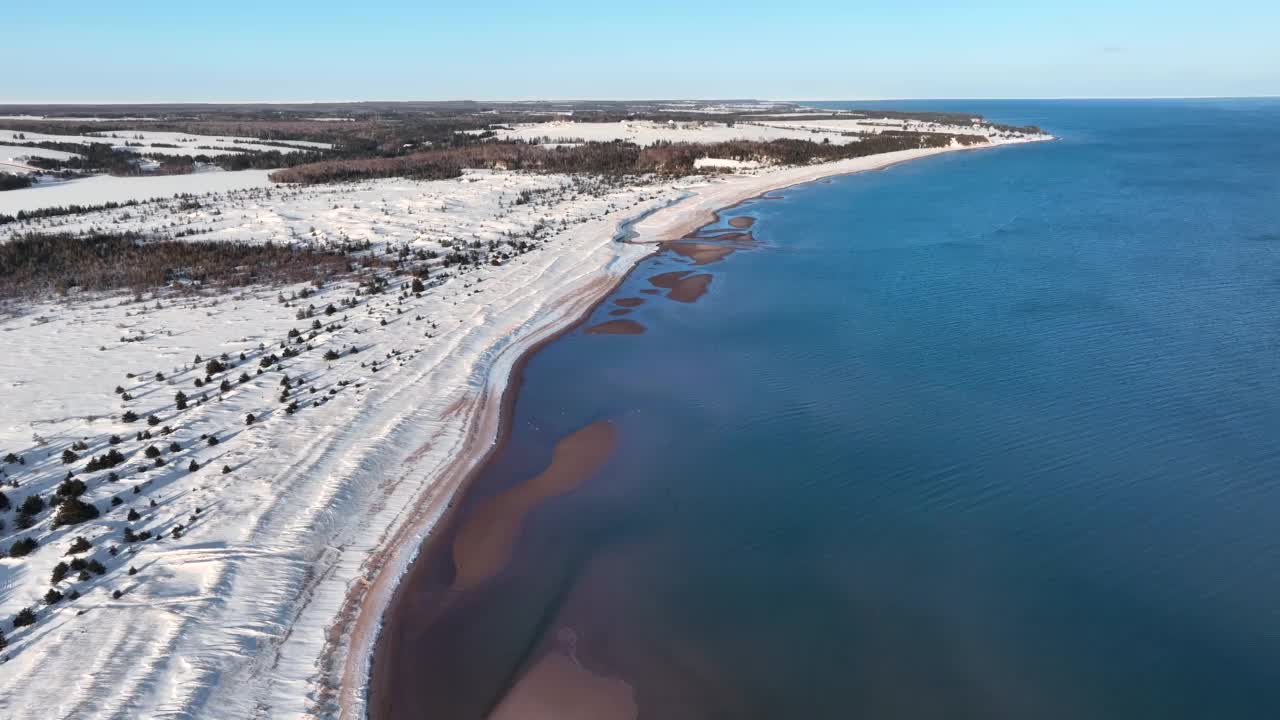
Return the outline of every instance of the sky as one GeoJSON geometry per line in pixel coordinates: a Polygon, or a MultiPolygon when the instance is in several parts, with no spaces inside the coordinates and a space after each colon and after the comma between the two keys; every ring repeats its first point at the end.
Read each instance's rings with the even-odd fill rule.
{"type": "Polygon", "coordinates": [[[1280,95],[1280,2],[1273,0],[1223,2],[1080,0],[1054,2],[997,0],[969,6],[935,0],[792,0],[713,2],[665,0],[424,1],[366,0],[362,3],[282,0],[211,2],[61,0],[53,5],[12,0],[0,16],[0,103],[259,101],[746,98],[795,100],[848,99],[1245,96],[1280,95]]]}

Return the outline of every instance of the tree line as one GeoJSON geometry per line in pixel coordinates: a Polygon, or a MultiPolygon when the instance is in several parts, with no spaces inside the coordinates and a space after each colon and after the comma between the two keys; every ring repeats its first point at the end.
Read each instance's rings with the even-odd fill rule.
{"type": "Polygon", "coordinates": [[[166,238],[152,239],[135,232],[91,233],[22,234],[0,245],[0,298],[27,297],[49,292],[63,293],[72,288],[93,291],[129,289],[138,291],[163,287],[240,286],[265,282],[297,283],[349,273],[356,263],[349,254],[336,250],[325,250],[272,243],[256,244],[221,241],[179,241],[166,238]]]}

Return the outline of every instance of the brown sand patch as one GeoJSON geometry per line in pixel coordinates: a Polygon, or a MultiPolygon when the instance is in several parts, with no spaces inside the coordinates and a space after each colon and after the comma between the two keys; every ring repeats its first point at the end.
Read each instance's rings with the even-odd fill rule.
{"type": "Polygon", "coordinates": [[[694,302],[707,293],[713,277],[708,274],[700,274],[686,277],[678,281],[665,297],[679,302],[690,303],[694,302]]]}
{"type": "Polygon", "coordinates": [[[714,231],[701,231],[692,235],[686,236],[685,241],[694,241],[701,240],[731,243],[748,244],[756,242],[754,236],[750,232],[716,230],[714,231]]]}
{"type": "Polygon", "coordinates": [[[651,295],[655,295],[660,294],[660,290],[653,288],[646,288],[640,290],[641,293],[651,295]]]}
{"type": "Polygon", "coordinates": [[[452,553],[456,572],[453,591],[464,591],[495,575],[505,564],[518,537],[525,516],[540,503],[548,499],[568,492],[587,480],[605,464],[616,446],[616,427],[610,421],[598,421],[578,430],[559,441],[554,449],[550,465],[541,473],[525,482],[484,500],[470,514],[459,529],[452,545],[452,553]]]}
{"type": "Polygon", "coordinates": [[[745,216],[738,216],[730,219],[728,223],[731,227],[739,229],[748,229],[752,227],[756,221],[755,217],[745,216]]]}
{"type": "Polygon", "coordinates": [[[691,271],[672,271],[653,276],[648,279],[649,283],[657,287],[670,290],[676,286],[680,280],[691,273],[691,271]]]}
{"type": "Polygon", "coordinates": [[[638,306],[643,304],[645,300],[641,298],[620,298],[615,300],[614,299],[614,304],[623,307],[629,308],[638,306]]]}
{"type": "Polygon", "coordinates": [[[725,245],[694,242],[676,242],[674,243],[666,243],[663,247],[691,260],[696,265],[706,265],[721,260],[734,252],[735,248],[725,245]]]}
{"type": "Polygon", "coordinates": [[[613,310],[608,313],[611,316],[624,316],[629,314],[633,311],[628,308],[619,308],[613,310]]]}
{"type": "Polygon", "coordinates": [[[584,667],[577,659],[576,634],[568,627],[558,630],[555,649],[540,659],[519,679],[489,716],[489,720],[633,720],[639,715],[634,689],[625,681],[596,674],[584,667]]]}
{"type": "Polygon", "coordinates": [[[597,335],[635,335],[642,334],[648,329],[643,325],[635,320],[627,319],[607,321],[590,327],[585,330],[586,334],[597,335]]]}

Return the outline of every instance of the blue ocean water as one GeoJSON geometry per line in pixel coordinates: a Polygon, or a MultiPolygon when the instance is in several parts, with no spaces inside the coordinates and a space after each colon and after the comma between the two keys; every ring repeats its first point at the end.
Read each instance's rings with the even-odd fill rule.
{"type": "MultiPolygon", "coordinates": [[[[692,304],[641,292],[654,274],[694,267],[668,252],[643,263],[614,296],[646,300],[628,316],[648,328],[643,335],[568,334],[531,357],[516,403],[510,440],[477,482],[458,513],[544,469],[559,438],[601,419],[617,427],[618,447],[605,467],[580,488],[542,503],[528,516],[504,573],[411,636],[430,673],[418,673],[422,701],[440,717],[481,717],[570,629],[577,659],[589,672],[629,683],[643,718],[1280,718],[1280,101],[926,102],[919,107],[979,112],[998,122],[1040,125],[1062,138],[1058,142],[948,155],[787,190],[726,212],[755,218],[755,244],[696,271],[713,275],[708,294],[692,304]]],[[[607,302],[587,324],[613,319],[607,302]]]]}

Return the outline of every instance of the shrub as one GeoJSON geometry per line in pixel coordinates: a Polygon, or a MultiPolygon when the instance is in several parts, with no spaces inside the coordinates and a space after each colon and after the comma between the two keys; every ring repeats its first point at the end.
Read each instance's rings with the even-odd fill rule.
{"type": "Polygon", "coordinates": [[[152,426],[158,425],[161,421],[158,417],[154,415],[150,415],[147,419],[148,424],[152,426]]]}
{"type": "Polygon", "coordinates": [[[194,472],[200,469],[200,466],[197,461],[193,459],[189,464],[188,469],[189,472],[194,472]]]}
{"type": "Polygon", "coordinates": [[[77,478],[66,478],[58,487],[55,492],[55,498],[74,498],[83,494],[87,489],[86,484],[81,480],[77,478]]]}
{"type": "Polygon", "coordinates": [[[100,514],[95,505],[82,501],[77,496],[65,500],[60,506],[53,520],[54,527],[77,524],[98,518],[100,514]]]}
{"type": "Polygon", "coordinates": [[[50,588],[43,597],[43,600],[46,605],[52,605],[63,600],[64,596],[61,592],[54,588],[50,588]]]}
{"type": "Polygon", "coordinates": [[[131,508],[127,515],[127,520],[131,522],[139,520],[141,516],[136,510],[131,508]]]}
{"type": "Polygon", "coordinates": [[[36,622],[37,618],[34,609],[30,607],[26,607],[19,611],[12,620],[12,624],[15,629],[20,627],[32,625],[36,622]]]}
{"type": "Polygon", "coordinates": [[[248,413],[245,418],[245,425],[253,425],[256,419],[253,413],[248,413]]]}
{"type": "Polygon", "coordinates": [[[69,555],[81,553],[89,551],[92,547],[90,542],[82,536],[78,536],[72,542],[66,554],[69,555]]]}
{"type": "Polygon", "coordinates": [[[19,513],[30,515],[35,515],[43,511],[46,506],[45,502],[41,496],[37,494],[27,496],[19,508],[19,513]]]}
{"type": "Polygon", "coordinates": [[[161,452],[158,448],[153,445],[149,445],[144,451],[144,455],[149,459],[152,459],[160,456],[161,452]]]}
{"type": "Polygon", "coordinates": [[[27,556],[36,549],[38,544],[34,538],[24,538],[16,541],[12,544],[9,550],[9,555],[12,559],[27,556]]]}
{"type": "Polygon", "coordinates": [[[5,511],[9,510],[11,506],[11,502],[6,494],[2,491],[0,491],[0,511],[5,511]]]}
{"type": "Polygon", "coordinates": [[[87,570],[95,574],[100,576],[106,573],[106,569],[99,560],[93,559],[88,562],[87,566],[87,570]]]}
{"type": "Polygon", "coordinates": [[[69,464],[73,463],[79,459],[78,455],[70,449],[65,449],[61,456],[62,464],[69,464]]]}
{"type": "Polygon", "coordinates": [[[206,376],[211,376],[224,371],[226,368],[216,357],[208,361],[205,366],[205,370],[206,376]]]}
{"type": "Polygon", "coordinates": [[[222,474],[229,474],[232,472],[232,468],[228,465],[224,465],[223,469],[222,470],[222,474]]]}
{"type": "Polygon", "coordinates": [[[137,414],[130,410],[124,413],[121,417],[122,421],[128,423],[135,422],[138,418],[137,414]]]}
{"type": "Polygon", "coordinates": [[[50,583],[55,585],[64,579],[65,579],[70,569],[66,562],[59,562],[52,570],[50,583]]]}

